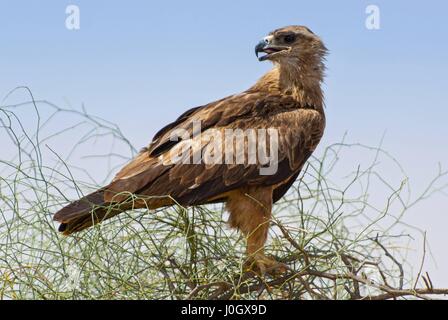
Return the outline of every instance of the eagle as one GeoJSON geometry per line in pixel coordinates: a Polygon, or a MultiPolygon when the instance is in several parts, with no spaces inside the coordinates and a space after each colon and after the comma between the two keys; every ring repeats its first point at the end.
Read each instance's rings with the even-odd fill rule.
{"type": "Polygon", "coordinates": [[[86,196],[67,205],[54,215],[54,220],[60,223],[59,230],[66,236],[95,225],[124,211],[145,208],[149,210],[175,205],[187,207],[216,203],[224,203],[229,214],[229,226],[238,229],[246,238],[247,263],[252,269],[264,273],[284,267],[274,259],[265,255],[264,246],[267,239],[273,204],[283,196],[297,179],[302,168],[321,140],[325,129],[324,97],[321,87],[325,74],[325,58],[328,51],[322,40],[307,27],[294,25],[277,29],[271,32],[256,45],[255,52],[259,61],[271,61],[274,67],[246,91],[188,110],[156,133],[151,143],[120,170],[109,184],[86,196]],[[230,141],[223,139],[230,132],[244,133],[241,140],[236,134],[230,141]],[[232,151],[230,157],[218,157],[219,153],[227,153],[226,145],[232,151]]]}

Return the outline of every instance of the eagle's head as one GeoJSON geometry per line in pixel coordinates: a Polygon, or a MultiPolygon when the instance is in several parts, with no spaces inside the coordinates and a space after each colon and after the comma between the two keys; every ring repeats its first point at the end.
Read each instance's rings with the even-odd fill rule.
{"type": "Polygon", "coordinates": [[[305,61],[318,63],[321,62],[327,52],[327,50],[321,39],[308,28],[304,26],[287,26],[273,31],[256,45],[255,52],[258,58],[260,53],[266,53],[257,59],[261,61],[269,60],[280,65],[295,65],[305,61]]]}

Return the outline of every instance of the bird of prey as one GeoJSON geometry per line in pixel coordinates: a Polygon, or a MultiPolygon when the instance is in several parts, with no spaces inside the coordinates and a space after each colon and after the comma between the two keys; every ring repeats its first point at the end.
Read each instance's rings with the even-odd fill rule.
{"type": "Polygon", "coordinates": [[[267,239],[272,205],[284,195],[297,178],[302,168],[319,143],[325,129],[324,101],[321,86],[325,71],[324,63],[327,50],[320,38],[305,26],[288,26],[271,32],[256,45],[255,51],[259,61],[271,61],[274,67],[246,91],[188,110],[177,119],[160,130],[154,137],[151,143],[123,168],[108,185],[68,205],[54,215],[54,220],[60,222],[59,231],[66,235],[80,231],[125,211],[140,208],[154,209],[173,205],[192,206],[222,202],[226,204],[230,226],[239,230],[245,235],[247,243],[247,260],[254,270],[265,272],[279,267],[279,263],[264,254],[264,245],[267,239]],[[236,131],[241,132],[271,132],[276,134],[260,140],[249,139],[254,135],[243,136],[243,140],[234,140],[217,143],[209,137],[236,131]],[[265,155],[269,153],[274,162],[270,171],[263,172],[267,163],[256,157],[256,150],[249,145],[255,141],[257,145],[266,142],[265,155]],[[233,147],[233,155],[226,161],[197,161],[197,155],[213,155],[225,151],[224,144],[233,147]],[[239,155],[241,161],[232,161],[239,155]],[[199,122],[200,130],[196,129],[199,122]]]}

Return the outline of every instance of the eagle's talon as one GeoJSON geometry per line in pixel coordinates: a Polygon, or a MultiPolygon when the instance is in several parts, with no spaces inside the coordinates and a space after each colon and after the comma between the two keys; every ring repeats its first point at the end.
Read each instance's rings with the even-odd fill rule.
{"type": "Polygon", "coordinates": [[[259,275],[263,275],[267,274],[269,275],[276,276],[284,273],[289,270],[288,266],[283,263],[277,261],[264,255],[259,254],[252,257],[250,257],[246,263],[246,268],[250,271],[254,272],[259,275]]]}

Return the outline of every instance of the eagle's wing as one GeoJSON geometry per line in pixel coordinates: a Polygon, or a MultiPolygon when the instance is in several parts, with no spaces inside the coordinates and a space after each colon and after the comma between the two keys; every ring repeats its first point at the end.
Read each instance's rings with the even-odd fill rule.
{"type": "Polygon", "coordinates": [[[173,123],[158,132],[150,146],[141,153],[120,171],[108,187],[104,197],[106,201],[122,201],[128,195],[119,195],[124,192],[128,192],[151,196],[164,196],[169,195],[182,205],[192,205],[206,203],[230,191],[247,185],[276,186],[284,184],[291,185],[300,170],[317,145],[323,133],[325,122],[324,115],[312,108],[298,105],[296,101],[287,96],[271,95],[261,92],[246,92],[239,95],[229,97],[208,105],[189,110],[173,123]],[[219,156],[213,161],[201,161],[196,164],[190,164],[194,153],[211,157],[223,152],[226,147],[226,141],[217,142],[214,137],[225,137],[229,129],[234,130],[255,130],[256,134],[262,130],[276,130],[278,137],[268,135],[263,145],[267,146],[265,154],[271,157],[276,150],[278,170],[269,174],[263,173],[262,169],[268,166],[259,156],[258,149],[251,148],[245,143],[232,142],[234,156],[244,154],[244,163],[226,163],[224,154],[219,162],[219,156]],[[187,134],[177,141],[173,140],[173,133],[178,132],[180,128],[187,134]],[[195,132],[198,122],[201,127],[201,132],[195,132]],[[275,145],[272,150],[270,138],[275,145]]]}

